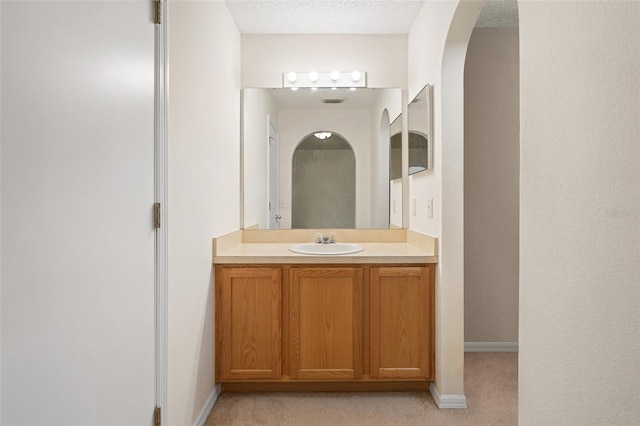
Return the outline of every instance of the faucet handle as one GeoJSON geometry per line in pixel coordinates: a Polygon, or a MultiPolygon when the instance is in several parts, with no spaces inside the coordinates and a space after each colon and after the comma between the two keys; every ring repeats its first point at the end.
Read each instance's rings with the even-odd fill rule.
{"type": "Polygon", "coordinates": [[[330,232],[329,241],[331,243],[336,243],[337,239],[336,241],[336,234],[337,233],[333,232],[331,234],[330,232]]]}

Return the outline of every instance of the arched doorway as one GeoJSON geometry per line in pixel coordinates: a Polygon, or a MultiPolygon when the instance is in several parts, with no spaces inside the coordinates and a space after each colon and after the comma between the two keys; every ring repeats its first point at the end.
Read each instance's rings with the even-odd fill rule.
{"type": "Polygon", "coordinates": [[[355,154],[350,144],[342,137],[336,133],[325,131],[317,131],[303,138],[294,151],[292,165],[292,229],[309,228],[355,228],[355,201],[356,173],[355,154]]]}

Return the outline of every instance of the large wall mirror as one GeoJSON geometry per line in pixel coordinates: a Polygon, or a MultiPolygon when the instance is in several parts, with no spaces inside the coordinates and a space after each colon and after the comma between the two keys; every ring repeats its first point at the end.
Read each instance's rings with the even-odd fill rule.
{"type": "Polygon", "coordinates": [[[431,86],[427,84],[411,102],[408,107],[408,137],[409,155],[408,174],[410,175],[432,169],[433,159],[432,124],[432,107],[431,86]]]}
{"type": "MultiPolygon", "coordinates": [[[[303,228],[389,228],[394,207],[390,198],[390,150],[391,124],[388,117],[398,117],[402,109],[402,91],[398,88],[372,89],[302,89],[296,90],[247,88],[242,90],[242,176],[243,228],[276,229],[303,228]]],[[[401,201],[396,200],[395,211],[401,211],[401,201]]]]}

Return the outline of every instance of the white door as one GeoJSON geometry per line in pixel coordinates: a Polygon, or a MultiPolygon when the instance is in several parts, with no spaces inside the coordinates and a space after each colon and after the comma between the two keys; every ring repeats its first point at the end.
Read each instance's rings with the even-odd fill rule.
{"type": "Polygon", "coordinates": [[[154,232],[152,225],[152,207],[154,200],[154,30],[151,1],[93,1],[1,2],[1,206],[2,366],[1,425],[151,425],[155,403],[154,374],[154,232]]]}
{"type": "Polygon", "coordinates": [[[278,186],[279,176],[279,163],[278,159],[279,151],[279,133],[275,125],[268,119],[269,131],[269,199],[269,229],[279,229],[280,225],[279,200],[279,190],[278,186]]]}

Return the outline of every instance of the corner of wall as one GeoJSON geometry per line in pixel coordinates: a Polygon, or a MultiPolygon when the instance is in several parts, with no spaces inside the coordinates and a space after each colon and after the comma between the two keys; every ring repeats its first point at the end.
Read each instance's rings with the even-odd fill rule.
{"type": "Polygon", "coordinates": [[[204,426],[209,415],[213,409],[217,400],[221,393],[221,384],[216,384],[214,388],[211,392],[194,423],[194,426],[204,426]]]}

